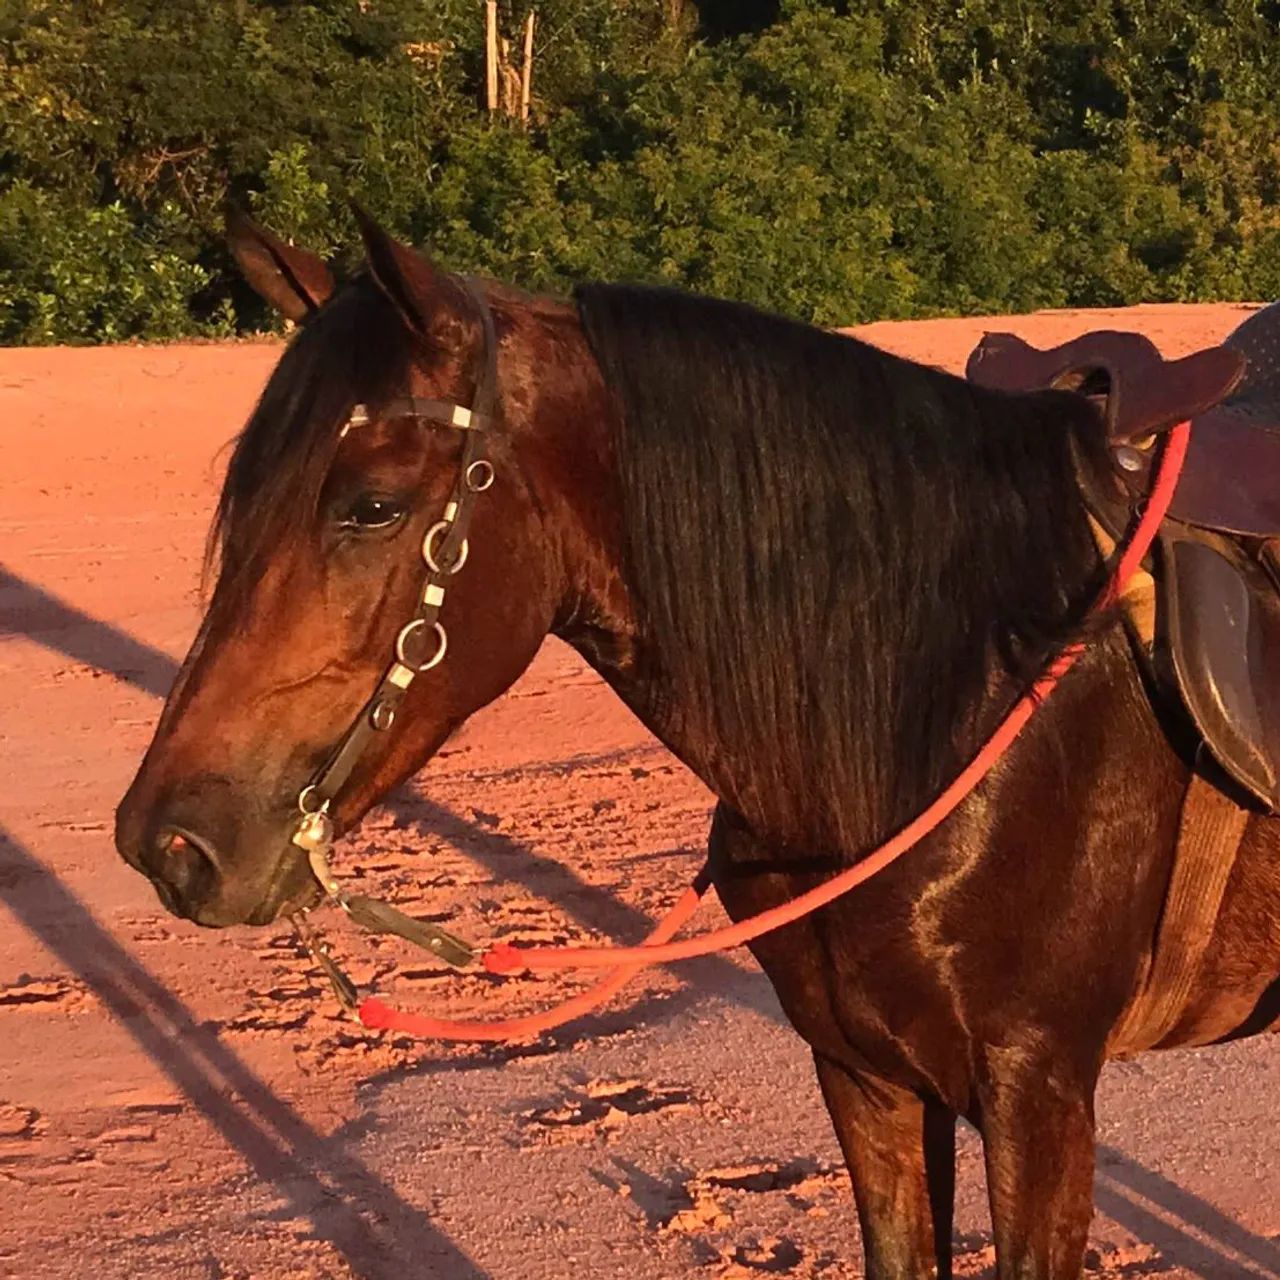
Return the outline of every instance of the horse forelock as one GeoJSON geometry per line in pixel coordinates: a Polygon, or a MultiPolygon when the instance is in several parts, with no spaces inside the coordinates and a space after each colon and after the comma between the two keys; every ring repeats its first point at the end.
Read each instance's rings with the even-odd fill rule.
{"type": "Polygon", "coordinates": [[[399,314],[366,274],[354,276],[292,339],[270,377],[242,433],[234,444],[210,536],[208,566],[218,568],[224,594],[234,592],[251,580],[258,554],[309,527],[339,442],[341,427],[357,403],[375,406],[405,392],[412,355],[411,338],[399,314]]]}

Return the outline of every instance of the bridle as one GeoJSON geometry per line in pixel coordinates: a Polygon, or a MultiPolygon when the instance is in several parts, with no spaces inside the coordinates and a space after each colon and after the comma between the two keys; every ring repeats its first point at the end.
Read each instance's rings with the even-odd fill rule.
{"type": "MultiPolygon", "coordinates": [[[[497,405],[497,340],[492,310],[475,281],[462,276],[461,281],[474,305],[482,330],[481,364],[471,407],[409,395],[379,407],[379,419],[405,418],[458,430],[464,439],[457,480],[441,517],[427,531],[420,546],[426,574],[413,616],[397,631],[394,654],[372,694],[327,761],[297,795],[299,815],[290,841],[306,853],[312,871],[325,893],[358,924],[371,931],[393,933],[412,941],[454,967],[463,968],[475,960],[476,949],[438,926],[415,919],[376,899],[346,893],[327,863],[337,830],[329,809],[363,757],[391,727],[415,678],[439,665],[445,658],[449,638],[440,617],[449,581],[466,563],[469,547],[468,536],[478,495],[492,487],[496,472],[485,448],[497,405]]],[[[357,991],[300,913],[291,917],[303,945],[325,969],[343,1006],[355,1009],[357,991]]],[[[371,422],[367,406],[357,404],[340,432],[342,436],[371,422]]]]}

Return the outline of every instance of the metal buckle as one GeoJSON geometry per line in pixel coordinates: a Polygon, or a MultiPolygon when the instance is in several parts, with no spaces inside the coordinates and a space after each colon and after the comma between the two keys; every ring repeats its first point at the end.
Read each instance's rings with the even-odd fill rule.
{"type": "Polygon", "coordinates": [[[325,806],[318,810],[303,813],[291,838],[293,844],[307,852],[309,858],[314,852],[331,847],[335,834],[335,825],[327,810],[327,801],[325,806]]]}
{"type": "Polygon", "coordinates": [[[327,862],[326,851],[329,845],[307,848],[308,863],[315,878],[326,894],[340,905],[345,905],[345,898],[339,882],[327,862]]]}
{"type": "Polygon", "coordinates": [[[438,621],[432,624],[437,641],[437,648],[431,656],[420,662],[415,662],[407,655],[406,645],[416,633],[427,625],[423,618],[415,618],[403,627],[397,636],[395,648],[397,658],[402,665],[417,674],[421,674],[433,668],[443,660],[447,649],[447,634],[442,624],[438,621]]]}
{"type": "Polygon", "coordinates": [[[481,458],[474,461],[468,466],[464,475],[465,482],[469,490],[474,493],[484,492],[494,483],[496,472],[492,462],[487,459],[481,458]]]}
{"type": "Polygon", "coordinates": [[[450,566],[442,567],[435,558],[435,540],[438,535],[446,536],[451,527],[451,521],[442,519],[432,526],[424,536],[422,544],[422,558],[432,572],[437,573],[456,574],[465,565],[469,551],[469,543],[467,539],[463,540],[456,559],[450,566]]]}
{"type": "Polygon", "coordinates": [[[305,786],[299,794],[297,801],[299,811],[305,815],[327,811],[329,800],[320,796],[318,785],[313,783],[305,786]]]}

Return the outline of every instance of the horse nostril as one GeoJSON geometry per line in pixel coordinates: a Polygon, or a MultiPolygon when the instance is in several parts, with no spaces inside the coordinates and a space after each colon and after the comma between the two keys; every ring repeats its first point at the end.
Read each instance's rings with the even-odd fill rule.
{"type": "Polygon", "coordinates": [[[209,846],[190,832],[169,827],[164,827],[157,831],[148,863],[153,877],[161,881],[181,898],[189,897],[206,887],[216,872],[216,861],[209,846]]]}
{"type": "Polygon", "coordinates": [[[162,827],[156,835],[155,846],[161,865],[170,859],[181,860],[203,859],[216,868],[216,859],[209,844],[199,837],[185,830],[171,827],[162,827]]]}
{"type": "Polygon", "coordinates": [[[174,832],[166,832],[161,834],[160,843],[160,853],[165,854],[181,854],[188,850],[194,850],[195,846],[184,836],[180,833],[174,832]]]}
{"type": "Polygon", "coordinates": [[[159,793],[135,783],[117,808],[115,833],[117,848],[123,858],[149,880],[166,908],[173,913],[195,919],[208,903],[218,899],[225,881],[224,849],[235,848],[237,821],[235,809],[225,802],[233,787],[225,778],[197,778],[159,793]]]}

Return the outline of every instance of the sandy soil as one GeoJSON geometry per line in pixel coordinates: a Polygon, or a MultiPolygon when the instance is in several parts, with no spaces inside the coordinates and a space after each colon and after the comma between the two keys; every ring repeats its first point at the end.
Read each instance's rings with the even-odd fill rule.
{"type": "MultiPolygon", "coordinates": [[[[482,1278],[854,1277],[860,1274],[854,1210],[804,1051],[749,958],[716,958],[652,979],[625,1003],[532,1048],[474,1050],[382,1040],[343,1022],[282,931],[204,932],[169,917],[111,849],[110,822],[194,625],[202,541],[225,449],[279,351],[268,345],[0,352],[0,1063],[0,1273],[22,1277],[482,1278]]],[[[463,934],[541,939],[635,938],[692,874],[708,821],[708,795],[643,732],[570,650],[550,642],[526,678],[347,844],[342,862],[418,913],[453,913],[463,934]]],[[[1100,1100],[1101,1152],[1091,1268],[1111,1276],[1280,1276],[1280,1045],[1268,1038],[1203,1053],[1171,1053],[1108,1069],[1100,1100]]],[[[562,992],[559,980],[506,984],[441,976],[392,944],[370,945],[340,933],[356,973],[406,1003],[454,1014],[532,1008],[562,992]]],[[[1219,337],[1244,318],[1241,307],[1147,308],[1112,315],[1052,313],[1002,322],[1043,343],[1107,322],[1146,330],[1171,354],[1219,337]]],[[[865,336],[896,351],[955,369],[986,325],[982,320],[869,326],[865,336]]],[[[962,1143],[958,1230],[964,1275],[982,1274],[991,1261],[979,1152],[972,1133],[962,1143]]]]}

